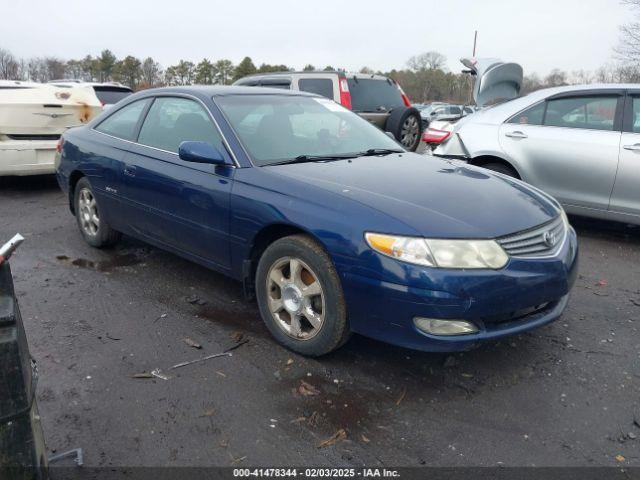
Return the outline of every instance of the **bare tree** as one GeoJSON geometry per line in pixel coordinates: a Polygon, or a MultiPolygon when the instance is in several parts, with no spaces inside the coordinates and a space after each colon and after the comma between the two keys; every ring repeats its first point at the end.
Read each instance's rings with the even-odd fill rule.
{"type": "Polygon", "coordinates": [[[574,84],[588,84],[593,83],[595,77],[593,72],[586,70],[580,69],[582,70],[573,71],[570,76],[569,83],[574,84]]]}
{"type": "Polygon", "coordinates": [[[636,21],[632,21],[620,27],[620,34],[619,43],[615,50],[617,58],[624,63],[637,63],[640,59],[640,0],[621,0],[623,4],[629,5],[634,12],[636,21]]]}
{"type": "Polygon", "coordinates": [[[18,63],[12,53],[4,49],[0,49],[0,79],[11,79],[9,80],[17,79],[19,66],[18,63]]]}
{"type": "Polygon", "coordinates": [[[446,62],[446,57],[438,52],[430,51],[412,57],[408,60],[407,65],[410,69],[416,72],[430,70],[444,69],[446,62]]]}
{"type": "Polygon", "coordinates": [[[546,87],[553,87],[567,85],[567,74],[563,71],[558,69],[554,69],[545,77],[544,82],[546,87]]]}

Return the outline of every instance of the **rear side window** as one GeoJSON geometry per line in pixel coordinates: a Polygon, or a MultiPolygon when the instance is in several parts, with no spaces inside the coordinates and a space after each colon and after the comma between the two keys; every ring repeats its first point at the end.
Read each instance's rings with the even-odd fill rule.
{"type": "Polygon", "coordinates": [[[141,129],[138,139],[138,143],[171,152],[177,153],[180,143],[184,141],[202,141],[207,142],[222,151],[223,147],[222,139],[217,129],[203,106],[197,102],[189,99],[174,97],[158,97],[154,102],[149,111],[141,129]]]}
{"type": "Polygon", "coordinates": [[[460,115],[462,114],[462,110],[460,107],[456,106],[451,106],[453,107],[450,107],[449,113],[453,115],[460,115]]]}
{"type": "Polygon", "coordinates": [[[133,93],[129,90],[120,88],[98,87],[94,87],[94,90],[99,100],[103,105],[108,104],[114,104],[127,97],[133,93]]]}
{"type": "Polygon", "coordinates": [[[377,79],[357,78],[348,78],[348,84],[351,97],[353,110],[357,112],[379,112],[388,111],[396,107],[405,106],[399,89],[392,83],[383,79],[377,79]]]}
{"type": "Polygon", "coordinates": [[[300,79],[298,82],[299,90],[303,91],[317,94],[325,97],[330,99],[334,99],[333,81],[328,78],[319,78],[315,79],[309,78],[304,79],[300,79]]]}
{"type": "Polygon", "coordinates": [[[111,115],[97,126],[95,130],[112,136],[131,141],[135,140],[136,127],[142,113],[150,99],[144,99],[132,103],[120,109],[111,115]]]}
{"type": "Polygon", "coordinates": [[[602,130],[612,131],[614,126],[614,121],[618,97],[603,97],[589,96],[587,97],[563,98],[548,101],[547,109],[544,120],[544,125],[550,126],[602,130]]]}
{"type": "Polygon", "coordinates": [[[545,107],[545,102],[541,102],[517,114],[509,120],[509,123],[515,124],[530,125],[542,125],[544,115],[545,107]]]}

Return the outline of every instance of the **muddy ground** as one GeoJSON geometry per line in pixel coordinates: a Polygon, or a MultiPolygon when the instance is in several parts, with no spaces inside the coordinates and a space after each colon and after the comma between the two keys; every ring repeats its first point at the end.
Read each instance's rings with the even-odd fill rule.
{"type": "Polygon", "coordinates": [[[240,284],[177,257],[127,238],[113,250],[93,250],[82,241],[64,198],[52,178],[0,179],[0,240],[20,231],[27,239],[11,263],[32,354],[39,361],[40,379],[37,395],[49,450],[55,453],[82,446],[87,466],[180,465],[348,465],[353,466],[640,465],[640,228],[574,219],[581,246],[581,272],[565,315],[552,325],[472,351],[451,356],[413,352],[356,336],[338,352],[318,360],[302,358],[276,345],[262,324],[255,304],[244,302],[240,284]],[[222,351],[244,340],[249,340],[229,355],[170,371],[173,364],[222,351]],[[158,368],[171,379],[133,377],[158,368]],[[202,345],[200,350],[186,344],[185,337],[202,345]],[[319,446],[334,435],[338,438],[334,445],[319,446]]]}

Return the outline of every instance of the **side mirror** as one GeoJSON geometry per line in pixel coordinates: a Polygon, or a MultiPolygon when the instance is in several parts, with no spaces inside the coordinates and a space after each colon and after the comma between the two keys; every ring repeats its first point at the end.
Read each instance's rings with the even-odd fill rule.
{"type": "Polygon", "coordinates": [[[178,154],[180,159],[188,162],[214,164],[215,165],[224,165],[228,164],[227,160],[219,150],[208,142],[198,141],[183,141],[179,146],[178,154]]]}

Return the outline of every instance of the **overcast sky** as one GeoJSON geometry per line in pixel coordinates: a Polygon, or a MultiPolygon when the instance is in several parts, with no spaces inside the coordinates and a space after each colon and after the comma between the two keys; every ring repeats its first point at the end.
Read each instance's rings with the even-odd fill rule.
{"type": "Polygon", "coordinates": [[[404,67],[409,56],[435,49],[447,56],[450,70],[460,71],[459,57],[471,56],[474,30],[478,29],[478,56],[496,57],[521,63],[528,74],[534,71],[543,75],[555,67],[570,71],[581,69],[593,70],[610,61],[618,36],[618,26],[632,18],[629,9],[616,0],[425,0],[421,1],[359,0],[223,0],[104,0],[99,2],[82,0],[0,0],[0,46],[21,57],[53,55],[66,59],[97,53],[108,47],[120,58],[130,54],[141,58],[152,56],[165,67],[182,58],[192,60],[230,58],[235,64],[248,54],[256,63],[283,63],[298,69],[309,63],[321,68],[327,65],[354,70],[366,66],[378,70],[404,67]]]}

